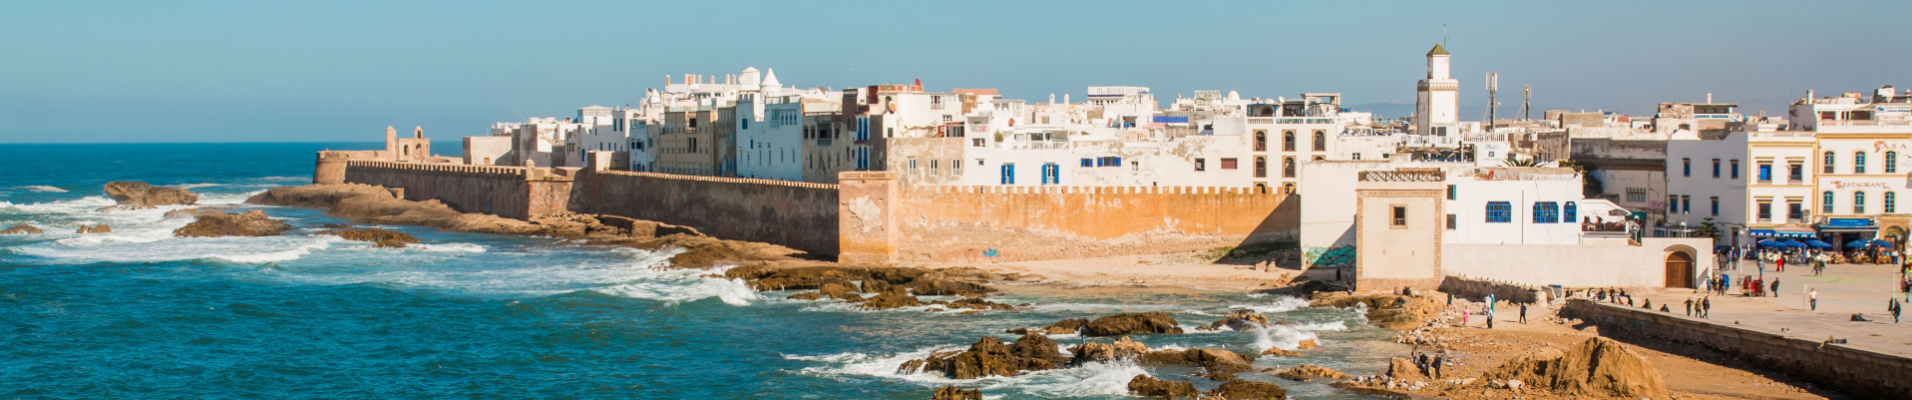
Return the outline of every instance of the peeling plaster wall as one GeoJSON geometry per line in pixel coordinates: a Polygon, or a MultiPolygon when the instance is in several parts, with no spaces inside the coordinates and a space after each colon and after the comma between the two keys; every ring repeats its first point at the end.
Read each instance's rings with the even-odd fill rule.
{"type": "Polygon", "coordinates": [[[1243,189],[1211,187],[902,187],[892,201],[899,261],[966,261],[1055,259],[1195,251],[1242,244],[1295,239],[1299,217],[1295,197],[1278,194],[1249,194],[1243,189]]]}

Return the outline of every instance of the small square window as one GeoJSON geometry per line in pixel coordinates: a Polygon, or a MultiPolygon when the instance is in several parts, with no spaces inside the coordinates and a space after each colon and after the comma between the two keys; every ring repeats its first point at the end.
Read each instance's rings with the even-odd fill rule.
{"type": "Polygon", "coordinates": [[[1199,158],[1194,160],[1194,170],[1199,172],[1200,171],[1205,171],[1205,159],[1199,158]]]}
{"type": "Polygon", "coordinates": [[[1446,214],[1446,230],[1455,230],[1457,227],[1457,214],[1446,214]]]}
{"type": "Polygon", "coordinates": [[[1407,207],[1405,206],[1395,205],[1397,206],[1392,206],[1392,225],[1396,227],[1405,227],[1407,224],[1407,207]]]}

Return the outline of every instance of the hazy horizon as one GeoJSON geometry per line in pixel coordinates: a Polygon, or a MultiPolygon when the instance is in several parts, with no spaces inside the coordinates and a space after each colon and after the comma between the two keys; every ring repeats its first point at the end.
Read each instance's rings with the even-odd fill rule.
{"type": "Polygon", "coordinates": [[[1147,85],[1163,101],[1197,90],[1236,90],[1246,97],[1294,96],[1302,92],[1341,92],[1349,108],[1414,102],[1414,83],[1424,75],[1423,54],[1447,32],[1456,77],[1462,81],[1462,120],[1477,120],[1486,106],[1481,74],[1491,69],[1501,73],[1500,116],[1518,113],[1521,85],[1533,85],[1535,109],[1608,110],[1642,116],[1662,102],[1715,100],[1740,104],[1742,112],[1781,114],[1787,102],[1806,93],[1865,92],[1900,81],[1912,56],[1868,32],[1893,28],[1912,3],[1871,1],[1812,4],[1770,1],[1620,2],[1589,5],[1496,1],[1452,5],[1390,0],[1359,4],[1229,2],[1189,6],[1147,2],[1037,3],[983,1],[943,4],[868,2],[798,3],[564,3],[356,2],[313,4],[249,3],[10,3],[0,7],[0,51],[11,56],[0,72],[0,143],[199,142],[312,142],[378,140],[385,126],[422,126],[435,140],[485,134],[491,122],[574,115],[579,106],[636,104],[646,88],[662,86],[664,76],[735,74],[746,67],[773,69],[786,85],[840,88],[921,80],[931,90],[998,88],[1005,97],[1045,102],[1051,93],[1081,101],[1086,85],[1147,85]]]}

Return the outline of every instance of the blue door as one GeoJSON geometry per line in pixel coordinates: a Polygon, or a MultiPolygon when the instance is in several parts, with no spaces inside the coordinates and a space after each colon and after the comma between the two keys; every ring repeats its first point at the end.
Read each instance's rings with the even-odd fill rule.
{"type": "Polygon", "coordinates": [[[1059,166],[1055,163],[1045,163],[1042,167],[1042,184],[1046,185],[1059,184],[1059,166]]]}
{"type": "Polygon", "coordinates": [[[1014,163],[1004,163],[1001,168],[1001,184],[1006,185],[1011,185],[1015,184],[1014,167],[1014,163]]]}

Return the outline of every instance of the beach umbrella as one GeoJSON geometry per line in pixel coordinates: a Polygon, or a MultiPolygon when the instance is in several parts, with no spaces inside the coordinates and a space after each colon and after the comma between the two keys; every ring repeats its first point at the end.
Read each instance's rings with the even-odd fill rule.
{"type": "Polygon", "coordinates": [[[1826,242],[1816,239],[1808,240],[1805,244],[1811,247],[1816,248],[1829,248],[1833,246],[1826,242]]]}
{"type": "Polygon", "coordinates": [[[1797,240],[1789,239],[1781,243],[1783,246],[1789,248],[1804,248],[1807,246],[1797,240]]]}
{"type": "Polygon", "coordinates": [[[1890,241],[1882,240],[1875,240],[1870,241],[1874,246],[1883,247],[1891,247],[1894,245],[1890,241]]]}
{"type": "Polygon", "coordinates": [[[1757,242],[1756,245],[1764,247],[1771,247],[1776,246],[1780,243],[1771,239],[1765,239],[1757,242]]]}
{"type": "Polygon", "coordinates": [[[1849,248],[1860,248],[1869,247],[1870,243],[1866,240],[1857,240],[1847,243],[1845,246],[1849,248]]]}

